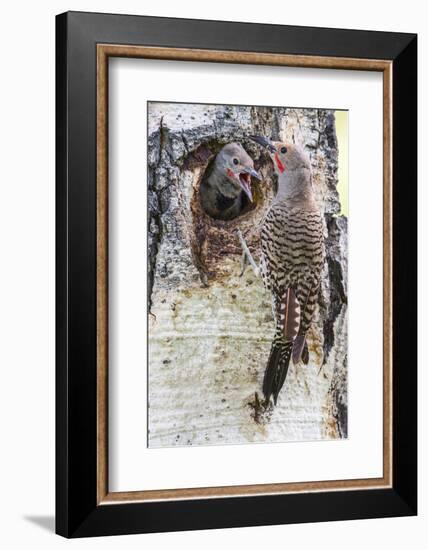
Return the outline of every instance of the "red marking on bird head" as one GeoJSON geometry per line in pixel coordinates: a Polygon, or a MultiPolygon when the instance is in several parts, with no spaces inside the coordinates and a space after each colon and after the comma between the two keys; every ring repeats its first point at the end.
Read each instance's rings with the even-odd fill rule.
{"type": "Polygon", "coordinates": [[[235,176],[232,170],[228,168],[226,171],[227,175],[232,178],[235,177],[235,176]]]}
{"type": "Polygon", "coordinates": [[[282,173],[285,171],[285,166],[279,157],[277,153],[275,155],[275,160],[279,171],[282,173]]]}

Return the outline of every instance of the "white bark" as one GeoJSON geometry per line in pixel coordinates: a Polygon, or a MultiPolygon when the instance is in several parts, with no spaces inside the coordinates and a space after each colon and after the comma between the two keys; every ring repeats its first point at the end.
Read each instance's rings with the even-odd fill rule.
{"type": "Polygon", "coordinates": [[[346,285],[347,225],[345,217],[334,217],[341,210],[337,190],[337,144],[333,111],[151,103],[149,109],[149,288],[151,313],[149,317],[149,445],[153,447],[177,445],[291,441],[347,437],[347,379],[346,358],[347,338],[346,285]],[[249,267],[240,278],[241,249],[236,230],[241,229],[253,255],[258,256],[258,226],[274,195],[275,181],[270,160],[247,136],[258,133],[304,145],[310,154],[313,170],[313,182],[318,203],[325,215],[327,256],[319,305],[309,339],[310,360],[308,365],[291,366],[277,406],[266,411],[259,406],[256,394],[262,399],[261,386],[274,328],[269,294],[249,267]],[[231,140],[242,143],[263,175],[263,183],[253,189],[256,199],[254,209],[229,222],[210,219],[201,209],[198,199],[198,187],[205,169],[220,148],[231,140]]]}

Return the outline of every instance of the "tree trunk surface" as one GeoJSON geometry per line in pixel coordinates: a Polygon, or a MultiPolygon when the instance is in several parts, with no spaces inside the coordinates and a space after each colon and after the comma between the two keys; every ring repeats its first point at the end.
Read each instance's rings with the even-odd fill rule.
{"type": "Polygon", "coordinates": [[[149,423],[149,447],[317,440],[347,437],[347,218],[341,215],[337,183],[338,151],[334,112],[329,110],[149,103],[148,139],[149,247],[149,423]],[[241,249],[236,230],[241,230],[256,261],[259,255],[259,227],[275,194],[276,182],[272,164],[264,151],[247,137],[253,133],[303,145],[311,158],[316,199],[325,219],[326,259],[318,305],[308,339],[310,356],[308,365],[291,365],[276,407],[263,408],[261,387],[274,329],[270,294],[249,267],[241,277],[241,249]],[[232,221],[213,220],[202,211],[199,199],[199,187],[205,171],[219,150],[228,142],[240,142],[251,156],[263,177],[263,182],[253,184],[254,206],[232,221]]]}

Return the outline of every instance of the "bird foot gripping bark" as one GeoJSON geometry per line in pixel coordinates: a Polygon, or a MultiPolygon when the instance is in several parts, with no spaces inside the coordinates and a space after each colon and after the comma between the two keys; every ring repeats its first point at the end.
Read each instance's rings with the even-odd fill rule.
{"type": "Polygon", "coordinates": [[[259,398],[258,392],[255,392],[254,397],[247,403],[251,410],[251,415],[253,419],[257,424],[262,425],[267,425],[271,420],[273,413],[274,408],[272,402],[259,398]]]}
{"type": "Polygon", "coordinates": [[[243,252],[241,260],[241,270],[240,275],[241,277],[244,273],[247,265],[250,264],[257,278],[260,274],[260,270],[255,261],[241,232],[238,228],[237,232],[243,252]]]}

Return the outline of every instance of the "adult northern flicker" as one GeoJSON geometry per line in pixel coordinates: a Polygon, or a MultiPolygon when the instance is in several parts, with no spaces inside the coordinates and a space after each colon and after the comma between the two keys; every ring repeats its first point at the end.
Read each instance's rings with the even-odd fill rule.
{"type": "Polygon", "coordinates": [[[253,161],[240,143],[229,143],[223,147],[216,157],[209,172],[205,177],[200,188],[200,197],[202,206],[205,212],[215,219],[230,220],[238,216],[242,211],[248,200],[252,202],[251,181],[251,176],[260,179],[259,175],[254,169],[253,161]]]}
{"type": "MultiPolygon", "coordinates": [[[[262,136],[251,136],[253,140],[268,149],[278,178],[278,191],[261,227],[261,249],[260,272],[265,286],[272,294],[272,304],[276,327],[268,362],[264,376],[263,391],[267,404],[272,396],[275,404],[286,377],[291,356],[295,364],[302,359],[305,364],[309,359],[306,341],[306,335],[312,320],[318,296],[321,276],[325,257],[323,220],[315,201],[312,187],[310,162],[304,151],[295,145],[278,142],[272,142],[262,136]]],[[[240,234],[244,251],[250,256],[248,249],[240,234]]],[[[254,268],[254,259],[248,257],[254,268]]]]}

